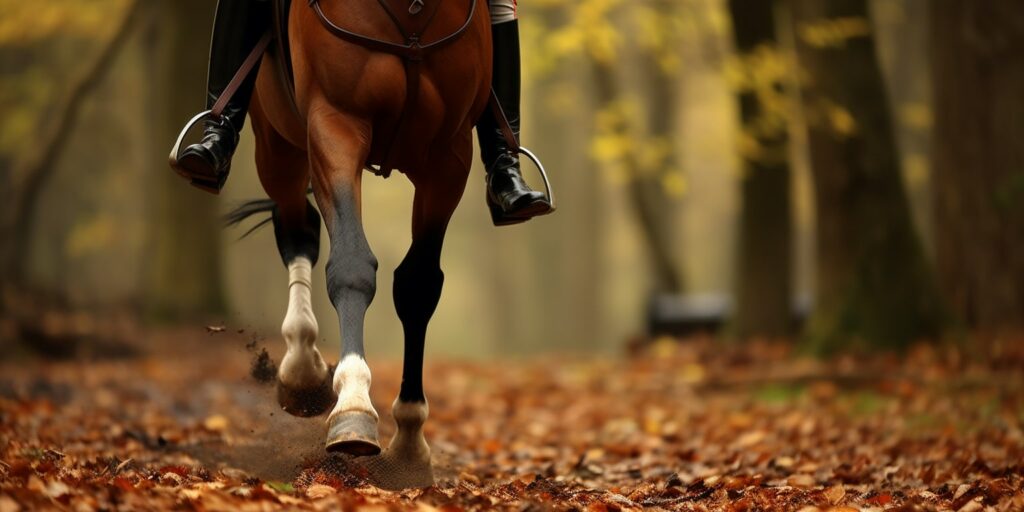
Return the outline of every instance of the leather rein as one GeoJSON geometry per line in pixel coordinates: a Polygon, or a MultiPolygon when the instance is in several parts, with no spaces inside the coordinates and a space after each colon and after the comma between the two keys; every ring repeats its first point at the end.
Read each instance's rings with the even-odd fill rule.
{"type": "MultiPolygon", "coordinates": [[[[470,0],[467,18],[457,30],[442,38],[426,44],[421,43],[420,37],[433,20],[438,10],[436,4],[418,31],[408,34],[389,4],[384,0],[377,0],[405,39],[405,44],[399,44],[374,38],[348,30],[337,25],[328,18],[320,6],[320,0],[309,0],[309,4],[316,14],[322,25],[331,33],[341,39],[375,51],[392,54],[402,58],[405,69],[407,96],[397,124],[387,148],[387,154],[377,169],[367,167],[372,172],[387,178],[393,169],[391,164],[394,153],[394,146],[407,122],[410,114],[416,111],[419,100],[419,89],[421,74],[421,65],[425,54],[455,41],[469,28],[474,17],[478,0],[470,0]]],[[[492,92],[492,103],[499,108],[492,92]]],[[[510,128],[507,133],[515,139],[510,128]]]]}

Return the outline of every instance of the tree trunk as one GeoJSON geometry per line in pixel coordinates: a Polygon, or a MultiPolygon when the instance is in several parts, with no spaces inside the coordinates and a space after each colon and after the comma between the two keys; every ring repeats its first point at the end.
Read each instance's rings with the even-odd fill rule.
{"type": "Polygon", "coordinates": [[[126,9],[108,41],[104,42],[81,74],[69,86],[66,93],[56,100],[56,116],[42,127],[38,138],[22,157],[1,167],[6,170],[0,175],[2,186],[0,192],[0,282],[7,286],[28,287],[24,281],[29,247],[34,225],[32,215],[42,191],[55,169],[55,163],[69,140],[83,104],[97,86],[107,74],[138,22],[140,11],[140,2],[132,2],[126,9]]]}
{"type": "MultiPolygon", "coordinates": [[[[672,240],[679,238],[679,227],[676,214],[677,198],[673,198],[664,185],[667,173],[678,172],[679,159],[677,154],[675,113],[680,91],[676,72],[664,68],[657,53],[665,49],[649,49],[642,52],[641,58],[646,85],[646,103],[647,135],[649,143],[665,147],[664,158],[654,162],[655,168],[640,168],[640,163],[633,159],[629,187],[630,197],[647,240],[655,279],[653,294],[677,295],[684,291],[684,279],[676,258],[672,240]]],[[[678,0],[651,0],[652,7],[667,19],[675,19],[678,0]]],[[[612,94],[613,99],[617,93],[611,77],[605,77],[604,95],[612,94]]],[[[599,73],[610,74],[612,70],[605,69],[599,73]]]]}
{"type": "Polygon", "coordinates": [[[151,318],[167,320],[218,314],[224,311],[221,278],[220,224],[217,198],[190,186],[167,167],[166,154],[183,123],[204,107],[206,73],[214,3],[204,0],[162,0],[151,5],[155,33],[152,76],[156,78],[151,85],[153,94],[152,113],[154,170],[150,180],[150,231],[146,307],[151,318]]]}
{"type": "Polygon", "coordinates": [[[895,143],[889,104],[882,80],[866,0],[793,0],[798,59],[807,76],[802,92],[814,182],[817,221],[816,308],[808,325],[807,340],[810,347],[823,352],[851,346],[900,348],[917,339],[935,337],[940,331],[942,314],[932,275],[912,224],[895,143]]]}
{"type": "Polygon", "coordinates": [[[764,336],[775,337],[790,334],[792,327],[792,274],[791,267],[792,235],[790,201],[790,172],[788,149],[787,117],[778,105],[785,105],[783,93],[783,74],[773,75],[764,73],[772,61],[780,58],[774,23],[773,0],[729,0],[729,10],[732,20],[736,50],[742,66],[742,82],[736,85],[742,125],[740,151],[742,162],[741,208],[736,281],[736,304],[732,327],[738,337],[764,336]]]}
{"type": "Polygon", "coordinates": [[[1024,327],[1024,11],[1019,0],[945,0],[931,5],[930,37],[934,88],[934,140],[933,151],[937,261],[942,289],[953,311],[970,327],[986,330],[1024,327]]]}

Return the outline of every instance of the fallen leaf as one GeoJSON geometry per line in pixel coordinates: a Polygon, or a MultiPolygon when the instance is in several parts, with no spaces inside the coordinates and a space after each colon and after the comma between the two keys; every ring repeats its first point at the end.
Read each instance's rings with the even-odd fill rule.
{"type": "Polygon", "coordinates": [[[220,432],[226,430],[229,424],[229,420],[224,416],[219,414],[215,414],[208,417],[204,420],[203,425],[205,429],[215,432],[220,432]]]}
{"type": "Polygon", "coordinates": [[[46,486],[45,494],[49,497],[54,499],[59,498],[70,493],[71,489],[63,482],[59,480],[54,480],[49,482],[46,486]]]}
{"type": "Polygon", "coordinates": [[[804,474],[799,474],[791,476],[787,479],[787,484],[794,487],[803,488],[808,488],[814,486],[816,483],[815,479],[810,475],[804,474]]]}
{"type": "Polygon", "coordinates": [[[305,495],[312,499],[317,499],[336,494],[337,490],[332,487],[320,484],[313,484],[306,489],[305,495]]]}
{"type": "Polygon", "coordinates": [[[983,509],[982,501],[982,497],[978,497],[969,501],[961,507],[959,508],[957,512],[975,512],[983,509]]]}
{"type": "Polygon", "coordinates": [[[958,487],[954,493],[953,498],[954,500],[958,499],[964,495],[964,494],[970,490],[971,486],[968,484],[962,484],[958,487]]]}
{"type": "Polygon", "coordinates": [[[837,484],[825,490],[824,493],[830,504],[835,505],[839,503],[845,496],[846,493],[844,488],[841,484],[837,484]]]}
{"type": "Polygon", "coordinates": [[[0,495],[0,512],[18,512],[21,510],[21,506],[11,498],[5,495],[0,495]]]}

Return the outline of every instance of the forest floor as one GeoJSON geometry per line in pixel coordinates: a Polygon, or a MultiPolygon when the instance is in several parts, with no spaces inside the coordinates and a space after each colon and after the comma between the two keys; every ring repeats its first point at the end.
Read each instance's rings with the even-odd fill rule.
{"type": "MultiPolygon", "coordinates": [[[[133,509],[257,510],[284,509],[542,510],[547,509],[624,510],[1024,510],[1024,343],[1019,339],[987,342],[983,350],[917,348],[904,356],[842,357],[822,362],[795,356],[784,343],[722,348],[708,340],[664,341],[619,358],[541,357],[510,361],[429,361],[426,374],[431,413],[425,431],[433,450],[437,484],[431,488],[392,492],[374,488],[350,460],[323,454],[324,418],[299,419],[278,410],[271,387],[252,378],[250,365],[258,351],[243,333],[229,332],[162,335],[150,345],[166,347],[124,358],[57,362],[5,358],[0,364],[0,512],[45,508],[66,510],[133,509]]],[[[385,441],[395,432],[389,409],[400,379],[398,361],[369,361],[374,372],[373,395],[385,441]]]]}

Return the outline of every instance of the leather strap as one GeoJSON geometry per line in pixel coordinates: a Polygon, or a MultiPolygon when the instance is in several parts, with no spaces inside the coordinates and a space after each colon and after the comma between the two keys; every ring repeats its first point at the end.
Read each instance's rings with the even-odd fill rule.
{"type": "Polygon", "coordinates": [[[266,50],[272,38],[272,31],[268,30],[261,38],[253,49],[243,62],[236,73],[217,99],[211,110],[211,115],[215,118],[220,119],[227,105],[250,73],[259,62],[266,50]]]}
{"type": "Polygon", "coordinates": [[[494,89],[492,88],[490,93],[489,106],[509,149],[518,154],[520,151],[520,145],[510,124],[506,116],[494,89]]]}
{"type": "MultiPolygon", "coordinates": [[[[471,24],[476,8],[477,0],[470,0],[470,7],[465,21],[457,30],[442,38],[427,44],[421,44],[417,36],[410,37],[405,44],[398,44],[370,37],[347,30],[333,23],[325,14],[319,4],[319,0],[309,0],[309,4],[317,15],[321,23],[326,29],[337,37],[372,50],[393,54],[407,58],[412,57],[448,44],[454,41],[466,31],[471,24]]],[[[399,31],[404,30],[399,26],[399,31]]]]}

